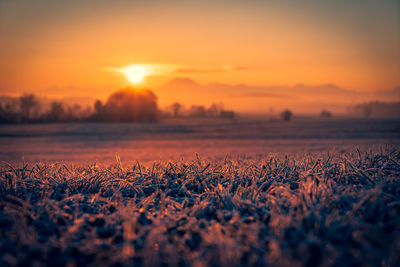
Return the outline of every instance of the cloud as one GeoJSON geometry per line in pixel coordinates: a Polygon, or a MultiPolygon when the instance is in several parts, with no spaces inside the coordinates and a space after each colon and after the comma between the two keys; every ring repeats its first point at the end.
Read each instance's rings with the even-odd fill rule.
{"type": "Polygon", "coordinates": [[[226,65],[224,66],[223,66],[215,68],[203,68],[189,67],[179,68],[174,71],[176,73],[181,73],[179,74],[186,73],[217,73],[233,71],[241,71],[250,70],[254,68],[243,66],[238,66],[226,65]]]}
{"type": "Polygon", "coordinates": [[[151,63],[149,64],[131,64],[120,67],[113,67],[103,68],[104,71],[113,72],[122,74],[126,74],[126,70],[129,68],[135,68],[146,69],[147,75],[145,76],[156,76],[174,74],[178,74],[215,73],[219,73],[235,71],[243,71],[252,70],[256,68],[245,66],[241,66],[225,65],[218,67],[208,67],[202,68],[193,66],[172,64],[166,63],[151,63]]]}

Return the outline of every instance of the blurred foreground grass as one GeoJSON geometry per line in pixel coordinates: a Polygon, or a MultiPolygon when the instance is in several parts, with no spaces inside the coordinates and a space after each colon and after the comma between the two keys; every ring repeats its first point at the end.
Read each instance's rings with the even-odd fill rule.
{"type": "Polygon", "coordinates": [[[53,266],[73,265],[154,266],[162,265],[183,266],[263,266],[267,264],[274,266],[400,266],[400,151],[396,146],[379,152],[354,151],[350,154],[326,154],[306,155],[301,159],[271,157],[215,161],[201,160],[159,163],[149,166],[123,166],[118,157],[116,167],[100,167],[95,164],[88,166],[68,166],[61,164],[39,164],[19,167],[2,163],[0,171],[0,266],[20,265],[53,266]]]}

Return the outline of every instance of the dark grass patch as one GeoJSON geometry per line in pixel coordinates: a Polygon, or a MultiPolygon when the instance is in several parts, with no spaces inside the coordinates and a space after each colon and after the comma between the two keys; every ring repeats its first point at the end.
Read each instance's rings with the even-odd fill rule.
{"type": "Polygon", "coordinates": [[[0,265],[47,265],[62,266],[66,265],[155,266],[163,265],[182,266],[202,265],[221,266],[351,266],[355,265],[374,266],[400,266],[400,154],[397,148],[386,152],[306,156],[302,159],[268,157],[256,160],[246,159],[241,160],[176,162],[143,167],[138,164],[127,169],[122,168],[119,158],[117,167],[103,168],[95,165],[70,167],[59,164],[16,167],[2,164],[0,178],[0,265]]]}

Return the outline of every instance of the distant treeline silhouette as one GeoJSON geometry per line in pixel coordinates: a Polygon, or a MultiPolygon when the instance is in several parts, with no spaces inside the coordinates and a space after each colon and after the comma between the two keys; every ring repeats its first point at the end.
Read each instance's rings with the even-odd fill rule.
{"type": "Polygon", "coordinates": [[[49,123],[72,122],[158,122],[161,118],[180,117],[217,118],[234,119],[236,115],[234,111],[224,109],[222,103],[218,104],[213,104],[208,107],[200,105],[192,105],[190,108],[186,109],[183,104],[176,102],[162,112],[158,107],[157,96],[150,90],[137,90],[130,88],[125,88],[111,94],[104,103],[100,100],[97,100],[92,107],[88,106],[84,108],[79,105],[67,105],[60,101],[54,101],[49,104],[42,103],[36,95],[32,94],[25,94],[19,97],[13,98],[9,98],[0,102],[0,123],[49,123]]]}
{"type": "Polygon", "coordinates": [[[348,111],[351,116],[370,118],[399,118],[400,116],[400,102],[394,102],[390,103],[375,101],[376,102],[371,102],[359,104],[349,108],[348,111]]]}
{"type": "Polygon", "coordinates": [[[96,101],[93,108],[88,107],[84,108],[78,105],[69,106],[59,101],[54,101],[49,105],[45,106],[39,102],[38,97],[32,94],[25,94],[17,98],[12,98],[0,104],[0,123],[12,123],[59,122],[72,122],[85,121],[108,122],[153,122],[158,120],[161,115],[157,102],[157,96],[150,90],[135,90],[131,88],[125,88],[110,95],[104,104],[99,100],[96,101]]]}
{"type": "MultiPolygon", "coordinates": [[[[0,103],[0,123],[37,123],[60,122],[78,122],[82,121],[91,122],[154,122],[158,121],[162,118],[180,118],[184,117],[195,118],[214,118],[235,119],[236,113],[231,110],[225,110],[222,103],[218,104],[212,104],[208,107],[201,105],[193,105],[187,108],[181,103],[177,102],[171,105],[162,111],[158,107],[158,100],[156,95],[150,90],[137,90],[130,88],[125,88],[111,94],[105,102],[97,100],[92,107],[83,107],[79,105],[67,105],[60,101],[54,101],[49,104],[41,103],[38,97],[33,94],[25,94],[15,98],[8,97],[2,97],[0,103]]],[[[353,117],[394,118],[400,118],[400,102],[387,103],[375,101],[356,105],[348,108],[348,115],[353,117]]],[[[287,109],[280,113],[282,120],[289,121],[293,118],[293,112],[287,109]]],[[[323,109],[319,115],[323,118],[328,118],[332,117],[332,112],[323,109]]]]}
{"type": "Polygon", "coordinates": [[[60,101],[54,101],[47,105],[44,104],[39,101],[38,97],[33,94],[25,94],[17,98],[7,98],[7,100],[0,103],[0,123],[24,123],[57,122],[73,122],[87,120],[92,114],[92,109],[89,107],[83,108],[79,105],[66,105],[60,101]]]}
{"type": "Polygon", "coordinates": [[[214,103],[207,107],[203,105],[192,105],[187,109],[182,103],[176,102],[170,106],[165,110],[163,114],[165,118],[172,117],[178,118],[180,117],[203,118],[218,118],[216,117],[227,119],[234,119],[236,116],[235,112],[231,110],[225,110],[222,103],[214,103]]]}

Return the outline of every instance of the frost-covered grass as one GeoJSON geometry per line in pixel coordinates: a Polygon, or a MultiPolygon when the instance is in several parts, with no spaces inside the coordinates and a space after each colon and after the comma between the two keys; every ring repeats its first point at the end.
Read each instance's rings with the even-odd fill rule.
{"type": "Polygon", "coordinates": [[[393,147],[380,152],[356,151],[352,154],[334,154],[306,155],[302,158],[274,157],[215,160],[201,160],[161,163],[148,166],[124,166],[118,161],[114,167],[84,166],[68,166],[61,164],[38,164],[19,167],[2,163],[0,178],[0,265],[45,265],[62,266],[67,264],[101,266],[114,265],[156,266],[160,265],[185,266],[249,266],[253,265],[292,266],[400,266],[400,150],[393,147]]]}

